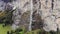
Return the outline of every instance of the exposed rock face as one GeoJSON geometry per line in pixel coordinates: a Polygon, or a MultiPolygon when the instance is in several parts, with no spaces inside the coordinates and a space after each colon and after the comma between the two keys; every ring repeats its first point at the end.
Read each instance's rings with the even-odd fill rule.
{"type": "Polygon", "coordinates": [[[0,0],[0,11],[4,11],[5,5],[6,7],[6,3],[4,3],[4,2],[0,0]]]}
{"type": "Polygon", "coordinates": [[[40,14],[36,12],[38,11],[34,12],[33,13],[33,17],[32,26],[32,30],[41,29],[43,28],[43,20],[41,19],[41,15],[38,15],[40,14]]]}
{"type": "Polygon", "coordinates": [[[44,19],[44,25],[46,25],[42,28],[46,31],[49,31],[54,30],[52,31],[57,31],[57,28],[59,28],[60,30],[59,26],[60,28],[59,24],[60,26],[59,21],[60,14],[59,16],[60,13],[59,8],[60,4],[59,3],[60,1],[58,0],[44,0],[40,1],[42,2],[41,6],[42,4],[41,8],[42,12],[42,19],[44,19]],[[45,2],[47,1],[47,6],[45,2]],[[44,3],[43,4],[43,2],[44,2],[44,3]]]}
{"type": "MultiPolygon", "coordinates": [[[[43,23],[43,28],[45,31],[52,31],[53,30],[53,31],[57,31],[57,28],[60,30],[60,1],[59,0],[32,0],[33,1],[33,12],[35,12],[36,11],[37,14],[34,14],[35,16],[32,18],[36,20],[34,23],[35,23],[35,25],[33,29],[36,27],[37,27],[38,30],[40,28],[40,25],[37,25],[37,24],[42,24],[40,23],[41,22],[41,19],[45,21],[42,22],[43,23]],[[39,26],[38,28],[37,26],[39,26]],[[38,15],[38,14],[40,14],[38,15]],[[44,22],[44,23],[43,22],[44,22]]],[[[10,2],[8,3],[10,5],[13,6],[13,9],[17,9],[13,12],[13,21],[15,22],[13,23],[13,27],[17,26],[17,27],[21,25],[24,25],[28,27],[29,26],[29,21],[30,21],[30,12],[31,12],[31,5],[30,4],[32,3],[30,2],[31,0],[17,0],[10,3],[10,2]]],[[[5,4],[2,2],[0,3],[1,4],[0,6],[0,10],[3,10],[5,6],[5,4]],[[4,7],[1,7],[2,4],[4,4],[4,7]],[[2,4],[1,4],[2,3],[2,4]]],[[[34,21],[34,20],[33,21],[34,21]]],[[[33,23],[33,22],[32,22],[33,23]]]]}
{"type": "MultiPolygon", "coordinates": [[[[16,1],[12,2],[13,6],[16,7],[16,11],[15,12],[13,12],[13,21],[15,22],[13,24],[15,24],[15,28],[18,28],[18,26],[21,26],[22,25],[23,26],[24,25],[26,27],[26,24],[28,26],[27,22],[29,22],[29,16],[30,15],[29,12],[27,13],[28,10],[30,10],[30,7],[29,7],[30,5],[28,5],[29,3],[28,3],[29,2],[29,0],[16,0],[16,1]],[[25,5],[25,4],[27,4],[25,5]],[[16,3],[16,4],[15,3],[16,3]],[[26,5],[27,5],[27,6],[26,5]],[[28,8],[27,7],[28,7],[28,8]]],[[[14,26],[12,25],[13,28],[14,26]]],[[[28,29],[28,28],[27,28],[28,29]]]]}
{"type": "MultiPolygon", "coordinates": [[[[14,26],[14,24],[16,25],[17,28],[20,25],[21,26],[21,25],[24,25],[25,27],[27,27],[26,29],[28,29],[29,26],[29,23],[30,23],[31,3],[30,0],[27,0],[25,1],[25,0],[24,1],[23,0],[18,0],[13,3],[14,4],[14,7],[17,7],[17,10],[15,12],[13,12],[13,20],[14,20],[13,26],[12,27],[14,26]],[[20,4],[15,4],[15,2],[20,4]],[[20,9],[18,10],[18,9],[20,9]],[[22,4],[22,5],[21,4],[22,4]],[[16,5],[17,5],[17,6],[16,5]]],[[[42,22],[40,20],[41,19],[41,16],[40,16],[37,14],[37,16],[35,15],[35,17],[33,17],[36,20],[35,22],[36,24],[35,24],[36,26],[33,27],[36,27],[36,29],[39,29],[40,27],[37,28],[38,25],[40,26],[40,22],[42,22]],[[39,19],[37,17],[40,17],[39,19]],[[37,21],[37,23],[36,22],[37,21]],[[35,18],[36,18],[36,19],[35,18]],[[36,20],[37,19],[37,20],[36,20]],[[38,21],[37,20],[38,20],[38,21]],[[36,25],[37,24],[37,25],[36,25]]],[[[37,10],[36,12],[37,13],[38,10],[37,9],[38,9],[39,7],[37,8],[37,4],[34,4],[34,6],[33,6],[33,12],[35,12],[35,10],[37,10]],[[36,7],[36,8],[35,7],[36,7]]],[[[31,24],[31,25],[33,25],[31,24]]]]}

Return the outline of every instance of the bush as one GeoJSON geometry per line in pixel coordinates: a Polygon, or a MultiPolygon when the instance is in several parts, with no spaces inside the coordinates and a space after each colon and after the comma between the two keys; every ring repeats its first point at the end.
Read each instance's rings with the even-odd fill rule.
{"type": "Polygon", "coordinates": [[[5,25],[4,26],[12,24],[13,21],[12,20],[13,11],[3,11],[5,12],[0,12],[0,23],[4,23],[5,25]]]}

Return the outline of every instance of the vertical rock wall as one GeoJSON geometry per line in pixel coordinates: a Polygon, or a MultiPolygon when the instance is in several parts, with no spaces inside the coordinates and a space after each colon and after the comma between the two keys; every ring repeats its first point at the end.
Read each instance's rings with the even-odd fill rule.
{"type": "MultiPolygon", "coordinates": [[[[32,0],[33,1],[33,12],[35,12],[36,11],[37,14],[35,15],[35,17],[33,17],[35,20],[32,20],[35,21],[35,23],[37,23],[38,21],[37,20],[40,20],[40,19],[38,19],[38,17],[36,17],[36,16],[40,16],[42,20],[44,20],[44,23],[43,23],[43,28],[45,31],[51,31],[52,29],[53,31],[57,31],[57,27],[60,30],[60,0],[32,0]],[[36,18],[36,19],[35,18],[36,18]],[[36,21],[35,20],[36,20],[36,21]]],[[[7,6],[7,3],[8,5],[12,6],[13,9],[17,9],[13,12],[13,24],[12,24],[12,28],[14,28],[20,26],[20,25],[26,25],[27,27],[29,27],[29,21],[30,21],[30,12],[31,12],[31,0],[15,0],[15,1],[14,0],[12,2],[9,2],[9,1],[6,2],[6,1],[2,1],[2,0],[0,0],[0,11],[4,11],[7,6]],[[28,24],[28,25],[27,24],[28,24]]],[[[41,23],[39,22],[38,24],[41,23]]],[[[10,9],[9,7],[8,9],[10,9]]],[[[34,24],[37,25],[37,24],[34,24]]],[[[33,22],[32,22],[33,23],[33,22]]],[[[35,27],[35,26],[34,27],[35,27]]]]}
{"type": "Polygon", "coordinates": [[[42,7],[41,5],[42,15],[42,19],[44,19],[44,25],[43,29],[46,31],[52,31],[50,30],[57,31],[57,29],[58,27],[60,31],[60,22],[59,24],[60,20],[60,17],[59,19],[60,15],[60,10],[59,12],[60,8],[59,9],[60,5],[59,3],[60,1],[58,0],[41,0],[41,3],[42,7]]]}

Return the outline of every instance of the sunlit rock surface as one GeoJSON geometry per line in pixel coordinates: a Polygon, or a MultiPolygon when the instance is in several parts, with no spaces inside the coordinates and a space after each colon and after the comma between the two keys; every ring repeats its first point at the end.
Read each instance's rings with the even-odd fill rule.
{"type": "MultiPolygon", "coordinates": [[[[39,14],[39,17],[41,17],[41,20],[40,19],[38,19],[38,17],[36,17],[36,16],[38,16],[38,15],[35,15],[35,17],[33,17],[36,20],[36,22],[34,22],[34,23],[37,23],[37,24],[35,24],[34,28],[37,27],[38,30],[39,24],[38,27],[36,25],[41,23],[38,20],[40,20],[40,21],[43,20],[42,24],[43,23],[43,26],[42,26],[45,31],[57,31],[57,28],[60,30],[60,0],[33,0],[33,12],[35,12],[36,11],[37,14],[39,14]],[[37,20],[38,19],[38,20],[37,20]],[[38,21],[38,22],[37,22],[38,21]]],[[[17,26],[21,26],[21,25],[24,25],[25,27],[27,27],[27,30],[29,26],[29,21],[30,21],[30,12],[31,12],[31,2],[30,2],[31,0],[15,0],[15,1],[9,2],[7,3],[7,5],[10,5],[11,7],[13,7],[13,11],[14,9],[17,9],[13,12],[13,17],[12,16],[13,24],[12,24],[12,28],[16,29],[15,28],[18,28],[17,26]]],[[[5,1],[2,1],[0,0],[0,12],[1,10],[4,10],[6,5],[5,1]]],[[[32,28],[33,28],[33,25],[32,28]]],[[[34,21],[34,20],[33,20],[34,21]]],[[[33,23],[33,22],[32,23],[33,23]]]]}
{"type": "MultiPolygon", "coordinates": [[[[60,7],[59,1],[60,2],[59,0],[54,0],[53,3],[54,6],[52,7],[52,0],[47,0],[48,2],[47,2],[47,5],[45,4],[44,5],[42,4],[42,19],[44,19],[44,24],[45,26],[43,28],[45,31],[57,31],[57,28],[60,29],[60,24],[59,24],[60,18],[59,18],[60,17],[60,11],[59,11],[59,7],[60,7]],[[43,6],[45,6],[45,7],[43,7],[43,6]],[[46,8],[45,7],[46,7],[46,8]],[[45,8],[45,9],[44,8],[45,8]],[[52,9],[53,8],[53,9],[52,9]]],[[[44,0],[40,2],[46,2],[44,0]]]]}

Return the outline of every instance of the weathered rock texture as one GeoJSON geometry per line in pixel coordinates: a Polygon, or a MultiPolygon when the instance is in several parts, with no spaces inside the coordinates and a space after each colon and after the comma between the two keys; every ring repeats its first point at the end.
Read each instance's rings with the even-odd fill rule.
{"type": "Polygon", "coordinates": [[[60,11],[58,10],[60,10],[59,6],[60,6],[59,2],[60,2],[59,0],[41,0],[42,5],[41,3],[42,7],[41,5],[42,15],[42,19],[44,19],[44,25],[43,29],[47,31],[52,31],[50,30],[57,31],[57,29],[58,27],[60,31],[60,27],[59,24],[60,26],[59,21],[60,17],[59,19],[60,15],[60,11]]]}
{"type": "MultiPolygon", "coordinates": [[[[53,30],[53,31],[57,31],[57,28],[59,28],[60,31],[60,23],[59,23],[60,22],[60,8],[59,8],[60,7],[60,4],[59,4],[60,2],[59,0],[32,0],[33,1],[33,12],[35,12],[36,11],[36,13],[40,15],[42,20],[44,20],[44,23],[42,22],[43,23],[43,28],[45,31],[52,31],[53,30]]],[[[31,21],[29,20],[29,17],[26,16],[27,14],[25,15],[24,12],[31,11],[31,5],[30,4],[31,4],[30,0],[19,0],[19,3],[18,4],[17,3],[16,4],[14,3],[15,7],[17,5],[17,7],[20,7],[19,10],[21,9],[22,10],[17,12],[17,13],[14,13],[17,14],[16,18],[17,17],[17,22],[16,23],[19,22],[18,25],[19,23],[25,24],[26,25],[25,23],[28,22],[29,25],[29,21],[31,21]],[[19,14],[18,13],[21,12],[23,16],[21,17],[22,18],[22,21],[19,22],[19,20],[21,20],[21,19],[19,19],[18,15],[19,16],[19,14]],[[26,20],[26,19],[28,19],[26,20]],[[23,17],[23,18],[22,17],[23,17]],[[18,19],[19,19],[19,20],[18,19]],[[28,21],[29,20],[29,21],[28,21]]],[[[41,23],[38,21],[40,19],[36,20],[36,22],[35,23],[37,23],[37,24],[35,24],[35,26],[33,26],[38,28],[39,26],[38,27],[36,25],[38,24],[37,21],[41,24],[41,23]]],[[[39,17],[37,17],[38,15],[37,14],[35,19],[39,17]]],[[[16,20],[15,18],[14,20],[16,20]]],[[[21,15],[20,15],[21,16],[21,15]]],[[[33,22],[32,22],[33,23],[33,22]]]]}
{"type": "MultiPolygon", "coordinates": [[[[40,25],[42,23],[44,25],[42,26],[45,31],[52,31],[53,30],[53,31],[57,31],[57,28],[60,30],[60,0],[32,0],[33,1],[33,14],[35,12],[37,13],[35,15],[31,15],[35,17],[32,17],[34,19],[32,22],[32,23],[34,26],[32,26],[33,30],[35,27],[37,27],[37,29],[39,29],[41,25],[40,25]],[[43,20],[43,22],[40,21],[43,20]],[[43,23],[43,22],[45,22],[43,23]],[[39,17],[40,17],[40,18],[39,17]],[[34,23],[34,24],[33,23],[34,23]],[[37,26],[38,26],[38,27],[37,26]],[[34,28],[33,27],[34,27],[34,28]]],[[[19,26],[24,25],[26,27],[27,26],[27,30],[29,26],[29,21],[30,21],[30,13],[31,13],[31,0],[16,0],[16,1],[10,2],[6,4],[9,4],[10,6],[13,6],[13,9],[15,9],[16,8],[16,10],[13,12],[13,21],[14,21],[13,25],[12,25],[13,28],[17,27],[18,28],[19,26]]],[[[5,5],[3,7],[0,6],[1,7],[0,10],[3,10],[3,7],[5,7],[5,5]]],[[[3,4],[5,3],[2,2],[3,4]]]]}

